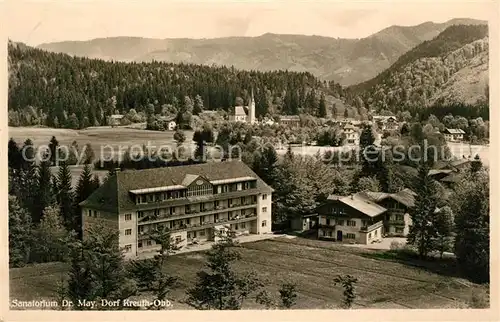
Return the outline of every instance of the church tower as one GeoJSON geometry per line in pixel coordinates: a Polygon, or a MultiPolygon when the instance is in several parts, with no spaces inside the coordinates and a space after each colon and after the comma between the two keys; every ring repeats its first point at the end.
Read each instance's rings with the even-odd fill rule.
{"type": "Polygon", "coordinates": [[[253,91],[253,89],[252,87],[251,94],[251,98],[248,107],[248,118],[247,122],[250,124],[254,124],[256,122],[255,117],[255,103],[253,91]]]}

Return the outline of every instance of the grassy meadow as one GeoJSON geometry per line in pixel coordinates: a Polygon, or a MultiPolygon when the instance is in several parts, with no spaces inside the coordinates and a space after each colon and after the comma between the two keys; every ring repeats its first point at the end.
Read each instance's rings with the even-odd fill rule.
{"type": "MultiPolygon", "coordinates": [[[[339,274],[350,274],[358,278],[357,289],[358,296],[354,308],[422,308],[466,308],[470,303],[473,294],[487,298],[488,287],[474,284],[451,274],[438,262],[401,261],[387,258],[384,251],[378,251],[347,247],[328,242],[298,238],[292,239],[280,238],[241,244],[242,260],[234,265],[239,272],[254,272],[266,285],[266,290],[278,300],[278,290],[282,282],[293,282],[297,284],[298,294],[296,309],[331,309],[340,308],[343,290],[332,281],[339,274]]],[[[66,275],[67,265],[62,263],[45,263],[27,267],[10,269],[10,300],[54,299],[58,282],[66,275]]],[[[173,302],[173,309],[187,309],[185,290],[192,287],[196,280],[196,273],[203,267],[205,260],[203,253],[185,253],[169,257],[164,270],[179,278],[176,287],[167,298],[173,302]]],[[[255,309],[260,307],[249,298],[244,305],[246,309],[255,309]]],[[[453,266],[448,270],[453,272],[453,266]]]]}

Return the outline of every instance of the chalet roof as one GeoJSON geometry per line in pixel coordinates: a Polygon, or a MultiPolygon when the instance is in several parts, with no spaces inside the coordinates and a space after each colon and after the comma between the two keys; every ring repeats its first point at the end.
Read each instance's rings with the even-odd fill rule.
{"type": "Polygon", "coordinates": [[[281,121],[300,121],[300,117],[297,115],[281,115],[280,118],[281,121]]]}
{"type": "Polygon", "coordinates": [[[125,116],[124,115],[118,114],[114,114],[109,117],[112,119],[121,119],[125,116]]]}
{"type": "Polygon", "coordinates": [[[365,191],[358,193],[362,195],[366,198],[371,200],[375,202],[379,202],[388,198],[394,199],[395,200],[408,207],[413,207],[415,202],[415,198],[416,194],[412,190],[408,189],[404,189],[396,193],[375,192],[365,191]]]}
{"type": "Polygon", "coordinates": [[[452,172],[454,170],[448,169],[430,169],[428,175],[431,176],[439,174],[448,174],[452,172]]]}
{"type": "Polygon", "coordinates": [[[368,198],[364,195],[358,193],[353,195],[341,198],[339,201],[365,214],[371,217],[374,217],[386,211],[385,208],[373,202],[368,198]]]}
{"type": "Polygon", "coordinates": [[[237,178],[251,178],[257,180],[257,189],[264,193],[270,193],[274,190],[261,179],[242,161],[236,160],[237,161],[214,162],[183,166],[168,167],[140,170],[127,170],[118,172],[110,178],[84,201],[79,205],[93,207],[114,213],[118,213],[124,211],[134,210],[138,208],[131,197],[129,193],[145,191],[156,188],[171,189],[167,187],[183,187],[186,182],[186,178],[191,178],[200,176],[212,182],[222,180],[237,178]]]}
{"type": "Polygon", "coordinates": [[[171,122],[173,121],[175,122],[176,117],[174,116],[162,116],[159,118],[163,121],[171,122]]]}
{"type": "Polygon", "coordinates": [[[235,112],[235,116],[245,116],[247,115],[246,108],[243,106],[235,106],[234,110],[235,112]]]}
{"type": "Polygon", "coordinates": [[[447,128],[443,131],[448,134],[465,134],[465,132],[461,129],[453,129],[447,128]]]}

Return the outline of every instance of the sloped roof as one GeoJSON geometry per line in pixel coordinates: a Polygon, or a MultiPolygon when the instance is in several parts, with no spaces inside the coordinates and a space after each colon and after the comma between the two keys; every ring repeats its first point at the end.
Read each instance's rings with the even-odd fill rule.
{"type": "Polygon", "coordinates": [[[396,193],[375,192],[365,191],[358,193],[366,198],[371,200],[375,202],[379,202],[385,199],[390,198],[395,200],[408,207],[413,207],[415,202],[415,198],[416,194],[412,190],[408,189],[404,189],[396,193]]]}
{"type": "Polygon", "coordinates": [[[461,129],[452,129],[446,128],[444,132],[450,134],[465,134],[465,132],[461,129]]]}
{"type": "Polygon", "coordinates": [[[118,172],[108,180],[87,199],[79,204],[85,206],[98,208],[102,210],[117,213],[124,211],[137,209],[137,205],[133,201],[130,195],[130,191],[134,190],[181,185],[184,186],[186,178],[190,178],[201,176],[209,181],[222,180],[240,177],[249,177],[257,179],[257,189],[264,193],[270,193],[274,190],[261,179],[242,161],[236,160],[237,161],[211,162],[203,164],[159,168],[140,170],[127,170],[118,172]]]}
{"type": "Polygon", "coordinates": [[[300,117],[297,115],[281,115],[280,118],[281,121],[300,121],[300,117]]]}
{"type": "Polygon", "coordinates": [[[371,217],[374,217],[386,211],[387,209],[373,202],[367,198],[362,194],[358,194],[360,193],[345,197],[339,200],[341,202],[367,215],[371,217]]]}
{"type": "Polygon", "coordinates": [[[246,108],[243,106],[235,106],[234,110],[235,116],[245,116],[247,115],[246,108]]]}
{"type": "Polygon", "coordinates": [[[452,172],[454,170],[448,169],[430,169],[428,175],[431,176],[439,174],[448,174],[452,172]]]}

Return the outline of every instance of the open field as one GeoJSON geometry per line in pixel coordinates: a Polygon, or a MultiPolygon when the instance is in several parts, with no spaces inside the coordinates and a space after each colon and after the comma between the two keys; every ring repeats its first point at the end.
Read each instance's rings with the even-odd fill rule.
{"type": "MultiPolygon", "coordinates": [[[[60,144],[70,145],[75,140],[81,148],[87,143],[91,143],[96,155],[101,155],[101,147],[110,146],[113,148],[103,148],[103,155],[107,157],[112,149],[117,154],[120,146],[125,147],[136,145],[150,144],[157,147],[164,145],[171,147],[176,147],[173,138],[174,131],[167,131],[163,132],[119,127],[112,128],[108,127],[97,127],[81,130],[60,129],[29,127],[9,127],[9,137],[13,137],[19,145],[28,138],[32,139],[36,146],[48,144],[52,136],[56,136],[60,144]]],[[[454,156],[460,158],[464,156],[479,154],[482,160],[484,165],[488,166],[490,157],[489,152],[489,145],[470,145],[466,143],[458,143],[448,142],[448,146],[454,156]]],[[[351,147],[347,146],[335,147],[309,146],[294,146],[291,150],[295,153],[305,155],[314,155],[318,152],[349,150],[351,147]]],[[[184,131],[188,142],[193,137],[193,131],[184,131]]],[[[278,154],[282,154],[286,153],[286,145],[277,150],[278,154]]]]}
{"type": "MultiPolygon", "coordinates": [[[[342,288],[334,285],[333,280],[338,274],[351,274],[358,278],[356,308],[466,308],[473,293],[484,295],[488,290],[485,286],[473,284],[460,278],[448,275],[437,261],[425,262],[400,262],[383,258],[384,252],[347,247],[327,242],[297,238],[293,239],[275,238],[277,239],[241,244],[242,261],[236,264],[236,269],[240,271],[253,272],[265,282],[267,290],[277,299],[281,282],[290,281],[297,283],[298,293],[297,309],[317,309],[338,308],[342,298],[342,288]],[[434,272],[442,270],[441,275],[434,272]],[[416,266],[425,264],[425,268],[416,266]]],[[[54,298],[57,283],[65,273],[66,265],[59,263],[38,264],[30,267],[10,269],[10,298],[19,300],[48,299],[54,298]]],[[[196,278],[196,274],[204,264],[203,253],[186,253],[170,257],[165,267],[166,271],[179,278],[177,287],[168,297],[174,304],[174,308],[184,308],[185,290],[192,286],[196,278]]],[[[245,304],[245,308],[258,308],[250,298],[245,304]]]]}
{"type": "MultiPolygon", "coordinates": [[[[65,145],[70,146],[75,140],[81,148],[87,143],[91,144],[96,156],[103,155],[107,157],[112,150],[117,154],[121,146],[123,153],[127,148],[135,145],[140,146],[149,144],[153,147],[158,148],[163,145],[171,147],[175,147],[175,142],[173,138],[174,131],[167,131],[163,132],[119,127],[114,128],[106,127],[96,127],[82,130],[60,129],[32,127],[9,127],[9,137],[12,137],[20,146],[28,137],[32,140],[35,146],[47,145],[54,135],[61,145],[65,145]],[[101,148],[103,152],[101,155],[101,148]]],[[[193,131],[184,131],[188,143],[193,135],[193,131]]]]}

